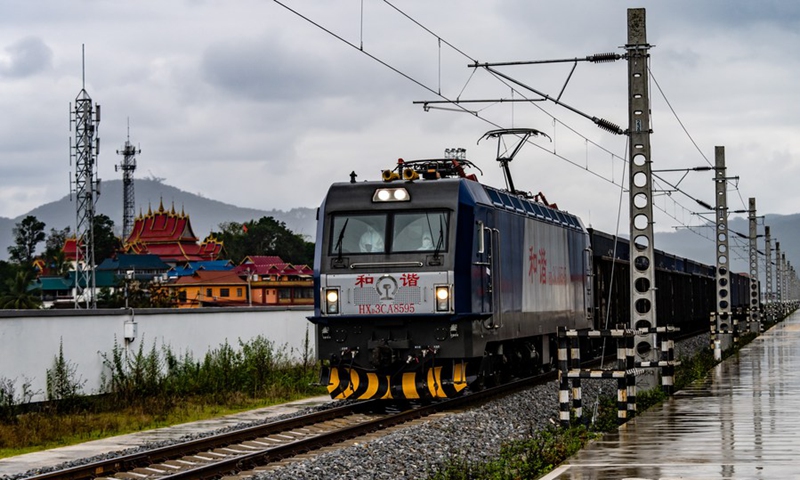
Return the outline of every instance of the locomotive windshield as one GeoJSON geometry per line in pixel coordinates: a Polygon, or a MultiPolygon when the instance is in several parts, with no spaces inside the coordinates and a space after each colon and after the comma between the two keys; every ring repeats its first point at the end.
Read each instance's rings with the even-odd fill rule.
{"type": "Polygon", "coordinates": [[[372,254],[426,252],[438,252],[447,251],[447,234],[449,226],[449,212],[439,211],[417,211],[415,212],[395,212],[360,214],[335,214],[332,219],[332,232],[329,251],[331,255],[348,254],[372,254]]]}

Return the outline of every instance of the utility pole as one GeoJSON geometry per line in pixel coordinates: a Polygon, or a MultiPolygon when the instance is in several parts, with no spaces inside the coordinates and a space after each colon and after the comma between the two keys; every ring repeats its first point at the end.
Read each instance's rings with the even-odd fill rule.
{"type": "Polygon", "coordinates": [[[776,263],[776,273],[775,277],[776,281],[775,290],[776,296],[775,309],[778,316],[782,317],[783,314],[782,309],[782,278],[783,274],[781,260],[780,242],[776,242],[775,252],[776,258],[775,265],[776,263]]]}
{"type": "MultiPolygon", "coordinates": [[[[628,9],[628,41],[626,45],[628,68],[629,144],[630,240],[631,329],[651,329],[657,327],[656,311],[652,187],[652,166],[650,136],[650,106],[648,86],[648,66],[650,46],[647,42],[645,9],[641,8],[628,9]]],[[[659,358],[655,333],[640,334],[635,337],[635,354],[637,362],[657,362],[659,358]]],[[[653,376],[637,375],[637,387],[646,390],[657,387],[660,382],[657,369],[647,369],[647,373],[654,372],[653,376]]]]}
{"type": "Polygon", "coordinates": [[[721,352],[733,346],[736,340],[736,325],[731,313],[731,306],[729,260],[727,189],[727,182],[724,146],[715,146],[715,165],[716,215],[716,270],[717,300],[715,309],[716,315],[716,326],[717,338],[714,346],[715,358],[721,358],[721,352]]]}
{"type": "Polygon", "coordinates": [[[765,226],[765,255],[766,259],[765,266],[765,293],[764,302],[766,315],[768,316],[767,321],[771,323],[774,321],[773,314],[773,285],[772,262],[772,250],[770,228],[769,226],[765,226]]]}
{"type": "Polygon", "coordinates": [[[757,230],[756,207],[756,199],[750,196],[749,201],[748,217],[749,223],[749,259],[750,289],[748,314],[749,320],[749,332],[757,334],[760,332],[760,296],[758,268],[757,230]]]}

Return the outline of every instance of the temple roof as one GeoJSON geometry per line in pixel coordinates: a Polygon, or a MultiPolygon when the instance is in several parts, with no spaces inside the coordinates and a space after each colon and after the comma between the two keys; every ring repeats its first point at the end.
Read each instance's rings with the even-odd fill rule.
{"type": "Polygon", "coordinates": [[[148,244],[179,241],[186,242],[197,242],[198,239],[192,230],[189,218],[184,212],[176,213],[173,205],[170,211],[165,211],[162,200],[157,211],[153,213],[149,207],[146,215],[140,213],[135,219],[134,225],[125,244],[143,242],[148,244]]]}
{"type": "Polygon", "coordinates": [[[65,256],[65,261],[75,261],[77,257],[77,240],[75,236],[73,236],[66,239],[63,247],[63,251],[65,256]]]}
{"type": "Polygon", "coordinates": [[[169,211],[165,210],[161,201],[158,210],[154,213],[149,207],[147,214],[139,214],[135,219],[131,233],[124,245],[124,252],[135,254],[148,254],[157,255],[163,261],[169,263],[178,263],[192,261],[203,261],[216,260],[222,251],[223,243],[210,236],[198,244],[198,239],[192,229],[188,215],[183,212],[176,213],[173,205],[169,211]]]}

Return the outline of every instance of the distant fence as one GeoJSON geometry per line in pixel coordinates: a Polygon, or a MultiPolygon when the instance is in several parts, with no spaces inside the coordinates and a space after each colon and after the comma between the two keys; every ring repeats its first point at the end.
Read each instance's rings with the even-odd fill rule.
{"type": "Polygon", "coordinates": [[[246,342],[259,335],[273,342],[276,349],[284,347],[287,353],[298,359],[302,356],[307,330],[312,355],[314,347],[313,329],[306,319],[313,312],[311,307],[243,307],[186,310],[168,309],[125,310],[121,309],[77,310],[0,311],[0,377],[14,381],[17,394],[21,393],[23,382],[30,382],[32,391],[39,392],[32,401],[44,400],[46,396],[46,371],[53,368],[54,359],[62,342],[64,359],[77,368],[76,377],[87,381],[83,390],[86,394],[99,393],[103,369],[103,354],[110,356],[115,343],[129,352],[136,353],[142,344],[146,354],[155,345],[158,349],[167,345],[177,356],[190,352],[195,359],[202,359],[206,352],[217,348],[226,341],[236,349],[240,339],[246,342]]]}

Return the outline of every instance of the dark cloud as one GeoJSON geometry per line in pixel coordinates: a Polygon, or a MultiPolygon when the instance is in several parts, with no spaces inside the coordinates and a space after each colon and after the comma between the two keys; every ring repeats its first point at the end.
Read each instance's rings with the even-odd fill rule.
{"type": "Polygon", "coordinates": [[[690,2],[692,7],[698,11],[694,18],[712,19],[714,23],[726,28],[738,27],[763,22],[769,22],[772,26],[795,31],[800,23],[800,3],[791,1],[779,0],[763,0],[755,2],[748,0],[727,1],[697,2],[690,2]]]}
{"type": "Polygon", "coordinates": [[[27,37],[5,48],[8,57],[0,61],[0,76],[15,78],[25,78],[50,69],[52,68],[53,52],[40,38],[32,37],[27,37]]]}
{"type": "MultiPolygon", "coordinates": [[[[300,49],[295,45],[285,45],[272,38],[217,43],[210,46],[203,52],[200,69],[204,81],[215,88],[237,97],[264,102],[287,103],[306,102],[335,98],[372,99],[398,94],[397,89],[408,90],[408,82],[374,61],[342,44],[335,41],[330,49],[337,57],[333,58],[314,49],[313,44],[300,49]]],[[[413,75],[417,72],[409,71],[413,75]]]]}
{"type": "Polygon", "coordinates": [[[213,86],[233,95],[266,102],[273,101],[290,102],[319,95],[327,83],[322,66],[317,59],[312,59],[306,54],[299,58],[283,48],[278,48],[269,41],[241,41],[239,42],[217,43],[207,48],[202,58],[201,70],[204,80],[213,86]]]}

